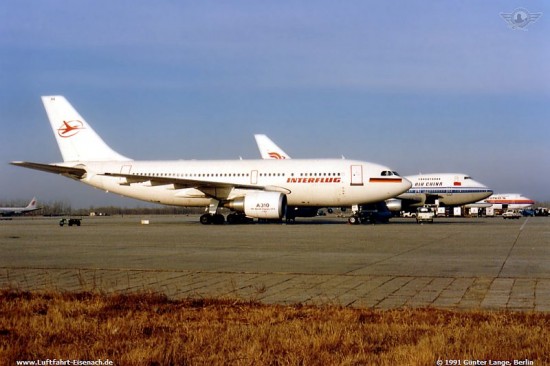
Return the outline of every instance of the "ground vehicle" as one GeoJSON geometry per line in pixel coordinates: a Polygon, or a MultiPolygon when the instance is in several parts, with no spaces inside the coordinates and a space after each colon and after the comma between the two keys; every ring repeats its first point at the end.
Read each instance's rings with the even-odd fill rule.
{"type": "Polygon", "coordinates": [[[549,215],[549,211],[548,208],[542,207],[538,207],[535,211],[535,216],[547,216],[549,215]]]}
{"type": "Polygon", "coordinates": [[[502,214],[502,217],[505,219],[518,219],[522,216],[519,213],[513,210],[508,210],[502,214]]]}
{"type": "Polygon", "coordinates": [[[433,221],[435,214],[433,210],[429,207],[420,207],[417,209],[416,218],[417,223],[419,223],[424,222],[424,221],[433,223],[433,221]]]}
{"type": "Polygon", "coordinates": [[[63,227],[66,223],[68,226],[74,226],[72,225],[80,226],[81,224],[81,219],[72,218],[70,219],[63,218],[59,221],[59,225],[63,227]]]}

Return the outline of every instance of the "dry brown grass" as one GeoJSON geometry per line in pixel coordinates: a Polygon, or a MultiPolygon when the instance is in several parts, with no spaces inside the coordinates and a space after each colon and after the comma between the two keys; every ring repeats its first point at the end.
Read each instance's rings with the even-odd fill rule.
{"type": "Polygon", "coordinates": [[[292,306],[274,306],[223,300],[191,300],[173,301],[160,294],[103,295],[92,293],[36,293],[5,290],[0,292],[0,364],[15,365],[15,360],[72,359],[86,360],[111,359],[118,365],[204,365],[208,364],[261,365],[434,365],[437,359],[509,360],[528,359],[539,365],[550,364],[550,313],[469,312],[428,309],[408,309],[385,311],[336,307],[292,306]]]}

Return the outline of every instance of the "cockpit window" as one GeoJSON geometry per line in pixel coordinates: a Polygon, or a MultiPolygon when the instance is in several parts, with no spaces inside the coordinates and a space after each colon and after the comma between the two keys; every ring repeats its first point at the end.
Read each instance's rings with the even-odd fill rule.
{"type": "Polygon", "coordinates": [[[465,180],[469,179],[473,179],[471,177],[467,176],[464,177],[465,180]]]}
{"type": "Polygon", "coordinates": [[[381,174],[381,176],[399,176],[399,174],[397,172],[393,171],[382,171],[381,174]]]}

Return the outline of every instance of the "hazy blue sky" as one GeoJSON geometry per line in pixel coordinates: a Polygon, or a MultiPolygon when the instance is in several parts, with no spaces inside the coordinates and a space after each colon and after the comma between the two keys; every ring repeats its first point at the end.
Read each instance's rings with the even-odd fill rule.
{"type": "Polygon", "coordinates": [[[198,159],[259,158],[252,134],[266,133],[294,157],[345,157],[386,164],[404,175],[437,172],[465,172],[500,193],[518,192],[536,200],[550,200],[550,3],[546,1],[355,1],[45,1],[5,0],[0,3],[0,181],[0,200],[30,199],[70,201],[74,208],[112,204],[134,206],[140,202],[104,193],[58,176],[7,165],[12,160],[51,162],[62,160],[39,96],[61,93],[116,151],[136,159],[198,159]],[[500,16],[519,7],[544,14],[525,31],[512,30],[500,16]]]}

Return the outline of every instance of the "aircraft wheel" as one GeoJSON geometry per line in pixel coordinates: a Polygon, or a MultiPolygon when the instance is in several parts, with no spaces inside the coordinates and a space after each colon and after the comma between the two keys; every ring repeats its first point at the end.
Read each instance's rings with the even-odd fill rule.
{"type": "Polygon", "coordinates": [[[360,222],[360,220],[358,216],[350,216],[348,219],[348,223],[354,225],[359,224],[360,222]]]}
{"type": "Polygon", "coordinates": [[[212,223],[215,225],[223,225],[225,222],[225,217],[221,214],[214,214],[212,218],[212,223]]]}
{"type": "Polygon", "coordinates": [[[200,218],[200,223],[204,225],[208,225],[212,223],[212,215],[208,214],[203,214],[200,218]]]}

